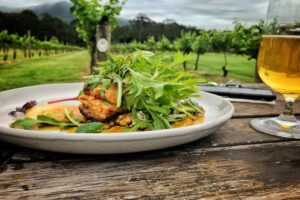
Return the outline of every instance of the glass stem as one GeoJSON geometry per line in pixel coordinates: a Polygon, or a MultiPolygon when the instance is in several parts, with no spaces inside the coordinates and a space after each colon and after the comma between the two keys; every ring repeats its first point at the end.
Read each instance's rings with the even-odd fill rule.
{"type": "Polygon", "coordinates": [[[281,114],[278,118],[281,120],[291,122],[296,122],[297,120],[295,116],[293,111],[293,107],[295,99],[291,97],[286,97],[285,99],[285,103],[283,112],[281,114]]]}

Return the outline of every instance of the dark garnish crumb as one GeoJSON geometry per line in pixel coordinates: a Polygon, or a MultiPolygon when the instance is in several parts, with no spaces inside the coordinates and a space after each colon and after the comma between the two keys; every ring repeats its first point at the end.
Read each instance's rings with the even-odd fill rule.
{"type": "Polygon", "coordinates": [[[34,99],[33,101],[26,102],[22,107],[18,107],[14,110],[10,112],[9,111],[9,115],[13,116],[18,112],[26,113],[25,112],[25,111],[37,105],[37,103],[34,99]]]}

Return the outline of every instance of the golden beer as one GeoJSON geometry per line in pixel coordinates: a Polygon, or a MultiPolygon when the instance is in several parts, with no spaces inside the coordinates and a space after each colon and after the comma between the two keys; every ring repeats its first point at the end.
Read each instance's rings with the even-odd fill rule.
{"type": "Polygon", "coordinates": [[[279,93],[293,95],[298,96],[300,93],[300,36],[280,35],[264,35],[262,38],[259,51],[258,62],[258,72],[261,78],[266,84],[279,93]]]}

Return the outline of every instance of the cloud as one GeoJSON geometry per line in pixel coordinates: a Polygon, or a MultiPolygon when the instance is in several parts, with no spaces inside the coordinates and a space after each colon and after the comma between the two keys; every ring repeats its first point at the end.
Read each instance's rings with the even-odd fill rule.
{"type": "MultiPolygon", "coordinates": [[[[267,6],[267,0],[127,0],[126,4],[123,9],[120,17],[129,20],[135,18],[136,15],[140,13],[144,13],[154,20],[160,22],[167,18],[175,19],[178,23],[192,26],[208,28],[215,28],[222,29],[231,28],[233,19],[237,19],[246,24],[251,24],[256,23],[261,19],[265,18],[267,6]]],[[[0,6],[8,6],[19,7],[30,6],[39,4],[56,2],[61,0],[1,0],[0,6]]]]}
{"type": "Polygon", "coordinates": [[[25,7],[38,5],[48,3],[52,3],[62,1],[64,0],[0,0],[0,6],[11,7],[17,8],[20,7],[25,7]]]}
{"type": "Polygon", "coordinates": [[[132,19],[139,13],[144,13],[156,21],[161,21],[166,18],[173,18],[179,23],[198,27],[213,28],[224,29],[232,27],[232,20],[237,19],[244,23],[249,24],[257,23],[260,19],[264,19],[266,14],[267,4],[266,0],[190,0],[128,0],[126,5],[121,13],[121,17],[132,19]]]}

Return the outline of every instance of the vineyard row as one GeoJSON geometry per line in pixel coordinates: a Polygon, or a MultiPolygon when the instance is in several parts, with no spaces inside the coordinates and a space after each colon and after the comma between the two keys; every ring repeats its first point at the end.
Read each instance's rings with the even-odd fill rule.
{"type": "Polygon", "coordinates": [[[1,32],[0,33],[0,57],[2,61],[7,61],[8,59],[15,60],[22,57],[25,58],[30,58],[36,56],[48,56],[52,54],[55,54],[67,52],[81,50],[82,48],[77,46],[65,44],[60,43],[54,36],[49,40],[42,41],[37,39],[34,37],[30,36],[30,31],[28,31],[28,34],[24,36],[20,36],[16,34],[9,34],[6,30],[1,32]]]}

